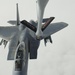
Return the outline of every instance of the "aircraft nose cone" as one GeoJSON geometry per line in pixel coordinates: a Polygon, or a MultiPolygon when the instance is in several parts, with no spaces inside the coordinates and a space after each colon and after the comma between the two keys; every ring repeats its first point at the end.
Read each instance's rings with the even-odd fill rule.
{"type": "Polygon", "coordinates": [[[21,71],[16,71],[12,74],[15,75],[21,75],[21,71]]]}

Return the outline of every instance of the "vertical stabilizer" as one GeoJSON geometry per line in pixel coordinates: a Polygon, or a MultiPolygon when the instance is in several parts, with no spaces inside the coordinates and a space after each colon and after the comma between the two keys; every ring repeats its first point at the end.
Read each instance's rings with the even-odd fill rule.
{"type": "Polygon", "coordinates": [[[17,8],[17,25],[21,24],[20,23],[19,16],[18,4],[19,3],[16,4],[17,8]]]}

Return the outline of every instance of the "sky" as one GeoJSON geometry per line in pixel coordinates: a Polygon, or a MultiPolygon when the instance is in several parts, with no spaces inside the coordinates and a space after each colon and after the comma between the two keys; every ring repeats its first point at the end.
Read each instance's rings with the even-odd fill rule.
{"type": "MultiPolygon", "coordinates": [[[[53,23],[58,22],[65,22],[69,24],[68,27],[67,27],[56,33],[52,35],[53,44],[52,44],[48,42],[46,47],[45,47],[43,39],[42,42],[41,40],[40,46],[38,50],[38,56],[37,60],[29,60],[28,67],[28,75],[75,75],[75,0],[49,0],[48,4],[47,5],[44,13],[44,17],[49,17],[53,16],[55,17],[55,21],[54,19],[53,23]]],[[[20,4],[19,5],[19,8],[20,20],[22,20],[26,19],[28,21],[32,19],[36,21],[37,19],[36,4],[36,0],[0,0],[0,25],[2,26],[11,25],[7,23],[7,21],[12,20],[16,20],[16,3],[20,4]]],[[[12,75],[13,69],[14,61],[7,61],[8,47],[9,43],[5,49],[4,50],[3,46],[4,45],[0,46],[0,75],[12,75]]]]}

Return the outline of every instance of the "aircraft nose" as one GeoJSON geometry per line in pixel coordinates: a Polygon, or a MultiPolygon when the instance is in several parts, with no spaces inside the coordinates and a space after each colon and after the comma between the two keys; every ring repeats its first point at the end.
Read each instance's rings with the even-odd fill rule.
{"type": "Polygon", "coordinates": [[[12,74],[15,75],[21,75],[21,71],[16,71],[12,74]]]}

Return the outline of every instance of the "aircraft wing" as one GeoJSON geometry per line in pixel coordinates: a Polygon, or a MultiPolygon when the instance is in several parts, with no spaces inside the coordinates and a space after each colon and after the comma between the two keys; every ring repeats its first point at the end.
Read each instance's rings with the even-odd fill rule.
{"type": "Polygon", "coordinates": [[[0,27],[0,37],[3,38],[3,39],[8,41],[9,40],[16,34],[19,30],[17,26],[11,26],[7,27],[0,27]]]}
{"type": "Polygon", "coordinates": [[[68,24],[63,22],[59,22],[57,23],[53,23],[48,26],[43,32],[44,38],[45,38],[51,35],[64,28],[67,26],[68,26],[68,24]]]}

